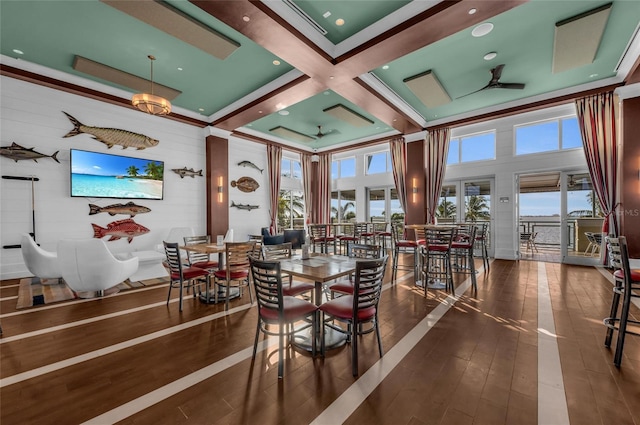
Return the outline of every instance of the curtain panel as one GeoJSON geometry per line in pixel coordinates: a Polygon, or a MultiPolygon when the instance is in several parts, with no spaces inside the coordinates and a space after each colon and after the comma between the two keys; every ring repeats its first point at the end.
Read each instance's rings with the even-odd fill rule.
{"type": "Polygon", "coordinates": [[[618,177],[618,165],[619,153],[617,141],[618,139],[615,116],[614,92],[608,92],[582,98],[576,100],[576,111],[586,159],[593,187],[598,197],[601,209],[605,216],[602,232],[608,234],[619,235],[619,225],[616,215],[616,210],[619,205],[617,197],[618,177]]]}
{"type": "Polygon", "coordinates": [[[316,205],[315,212],[314,223],[330,223],[331,205],[331,154],[319,154],[318,170],[317,168],[318,173],[316,205]]]}
{"type": "Polygon", "coordinates": [[[312,167],[311,154],[301,153],[301,164],[302,174],[303,192],[305,208],[305,228],[306,230],[306,225],[310,223],[312,214],[313,204],[312,195],[313,197],[312,184],[312,167]]]}
{"type": "Polygon", "coordinates": [[[404,223],[406,225],[406,214],[407,198],[406,185],[407,163],[407,153],[405,139],[401,137],[390,140],[389,143],[393,175],[394,180],[399,202],[405,216],[404,223]]]}
{"type": "Polygon", "coordinates": [[[428,224],[434,224],[436,220],[435,218],[441,191],[446,165],[450,136],[450,128],[440,128],[442,129],[429,130],[425,141],[426,163],[425,171],[426,173],[426,192],[425,196],[426,206],[426,218],[428,224]]]}
{"type": "Polygon", "coordinates": [[[267,145],[267,153],[269,174],[270,194],[270,232],[273,236],[278,233],[278,210],[280,193],[281,179],[282,147],[274,145],[267,145]]]}

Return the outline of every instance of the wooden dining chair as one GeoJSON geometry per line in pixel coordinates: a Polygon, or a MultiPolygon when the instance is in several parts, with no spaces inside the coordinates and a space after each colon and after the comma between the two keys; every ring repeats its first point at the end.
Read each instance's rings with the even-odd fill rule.
{"type": "MultiPolygon", "coordinates": [[[[325,302],[319,307],[323,317],[320,323],[324,326],[328,326],[327,320],[333,319],[347,324],[348,341],[350,341],[352,354],[352,376],[358,376],[358,336],[375,331],[377,339],[380,357],[384,356],[379,327],[378,308],[388,257],[384,257],[377,259],[357,260],[354,282],[354,291],[352,295],[347,295],[325,302]],[[372,325],[369,327],[360,326],[368,323],[372,325]]],[[[325,333],[324,330],[321,334],[321,353],[325,354],[325,333]]]]}
{"type": "MultiPolygon", "coordinates": [[[[255,257],[250,257],[250,266],[252,278],[258,309],[258,320],[254,342],[253,354],[254,361],[256,356],[259,337],[261,332],[265,335],[278,335],[278,378],[283,378],[283,365],[284,337],[287,336],[289,344],[295,332],[305,331],[309,326],[295,328],[294,324],[305,319],[310,323],[314,335],[317,328],[316,318],[317,306],[311,302],[295,297],[284,295],[279,261],[273,261],[261,260],[255,257]],[[278,325],[277,332],[270,330],[268,325],[278,325]]],[[[312,338],[312,355],[316,354],[316,338],[312,338]]]]}
{"type": "Polygon", "coordinates": [[[238,292],[238,296],[242,296],[242,288],[245,287],[249,288],[250,302],[253,303],[253,299],[249,285],[249,272],[250,264],[249,259],[252,255],[254,251],[254,242],[227,242],[225,246],[225,261],[223,268],[219,269],[214,272],[214,282],[215,302],[218,303],[219,287],[224,288],[225,298],[225,310],[229,309],[229,301],[233,295],[233,288],[237,288],[238,292]]]}

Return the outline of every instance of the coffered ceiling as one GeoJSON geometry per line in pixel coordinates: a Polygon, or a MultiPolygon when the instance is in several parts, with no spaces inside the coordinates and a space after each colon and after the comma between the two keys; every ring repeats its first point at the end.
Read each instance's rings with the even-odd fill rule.
{"type": "Polygon", "coordinates": [[[149,54],[154,56],[154,83],[173,89],[173,117],[252,138],[275,141],[302,150],[331,149],[399,134],[410,134],[428,128],[558,98],[570,99],[573,94],[625,82],[638,66],[640,8],[637,1],[547,0],[474,1],[382,0],[318,1],[281,0],[259,1],[137,1],[84,0],[78,1],[0,1],[0,46],[3,74],[71,87],[128,107],[130,95],[146,88],[150,74],[149,54]],[[492,68],[502,70],[491,88],[479,91],[492,80],[492,68]],[[485,36],[473,36],[480,23],[491,30],[485,36]],[[502,88],[502,84],[520,83],[524,88],[502,88]]]}

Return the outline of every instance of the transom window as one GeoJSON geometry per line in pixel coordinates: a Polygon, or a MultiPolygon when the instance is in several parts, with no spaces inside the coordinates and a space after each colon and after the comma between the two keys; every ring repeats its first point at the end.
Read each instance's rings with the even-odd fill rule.
{"type": "Polygon", "coordinates": [[[482,133],[450,139],[449,149],[447,159],[447,165],[486,160],[494,160],[496,155],[496,142],[495,131],[482,133]]]}
{"type": "Polygon", "coordinates": [[[294,160],[294,159],[282,158],[281,165],[281,177],[287,177],[297,179],[301,179],[302,174],[301,171],[301,165],[300,161],[294,160]]]}
{"type": "Polygon", "coordinates": [[[379,152],[371,154],[365,156],[365,169],[367,175],[374,174],[384,173],[388,173],[392,171],[391,158],[389,150],[384,152],[379,152]]]}
{"type": "Polygon", "coordinates": [[[333,160],[332,163],[331,178],[334,179],[350,177],[355,177],[356,174],[355,157],[350,157],[337,160],[333,160]]]}
{"type": "Polygon", "coordinates": [[[570,149],[582,148],[582,142],[576,116],[575,117],[565,118],[523,125],[515,127],[515,155],[522,155],[545,152],[549,152],[570,149]]]}

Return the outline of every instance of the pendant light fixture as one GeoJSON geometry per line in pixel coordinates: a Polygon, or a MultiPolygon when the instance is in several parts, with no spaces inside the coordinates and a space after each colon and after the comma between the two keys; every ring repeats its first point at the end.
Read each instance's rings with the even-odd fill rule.
{"type": "Polygon", "coordinates": [[[133,106],[142,111],[154,115],[165,115],[171,113],[171,103],[165,98],[153,94],[154,85],[153,80],[153,62],[156,58],[151,55],[147,55],[151,62],[151,93],[142,93],[134,94],[131,101],[133,106]]]}

